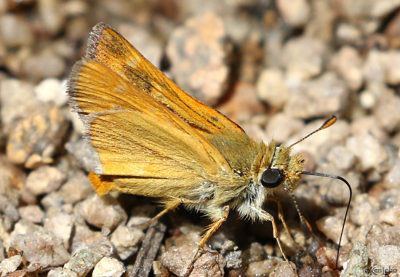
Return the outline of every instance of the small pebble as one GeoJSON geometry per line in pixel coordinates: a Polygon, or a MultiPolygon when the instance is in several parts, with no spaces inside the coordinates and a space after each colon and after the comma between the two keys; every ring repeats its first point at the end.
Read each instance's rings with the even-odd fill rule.
{"type": "Polygon", "coordinates": [[[115,248],[118,255],[122,260],[125,260],[137,252],[139,248],[139,243],[144,239],[144,234],[142,230],[136,228],[128,227],[120,224],[111,236],[111,242],[115,248]]]}
{"type": "Polygon", "coordinates": [[[360,55],[356,49],[348,46],[343,46],[339,51],[332,59],[333,66],[337,71],[341,77],[345,80],[347,84],[352,90],[356,91],[360,89],[363,83],[363,79],[362,60],[360,55]]]}
{"type": "Polygon", "coordinates": [[[264,260],[266,258],[266,254],[263,245],[257,242],[252,242],[254,243],[251,243],[249,248],[248,250],[249,258],[249,262],[252,262],[264,260]]]}
{"type": "Polygon", "coordinates": [[[42,198],[40,202],[41,204],[45,209],[46,210],[48,210],[53,207],[60,207],[65,203],[63,195],[58,191],[54,191],[47,194],[42,198]]]}
{"type": "Polygon", "coordinates": [[[385,70],[387,58],[386,57],[386,53],[380,51],[374,50],[370,50],[372,51],[369,51],[366,58],[365,59],[363,67],[363,73],[364,77],[368,83],[383,83],[385,79],[385,74],[386,74],[385,70]]]}
{"type": "MultiPolygon", "coordinates": [[[[75,16],[69,19],[68,18],[68,23],[65,27],[65,36],[68,42],[73,41],[77,42],[80,41],[84,41],[87,37],[88,33],[89,33],[92,26],[91,25],[86,19],[81,16],[77,16],[76,18],[75,16]]],[[[69,4],[74,2],[65,2],[63,6],[67,9],[71,7],[69,4]]],[[[83,4],[81,6],[86,5],[85,9],[86,7],[87,9],[87,3],[79,2],[83,4]]],[[[76,53],[72,53],[73,57],[76,53]]],[[[71,49],[67,50],[71,52],[71,49]]],[[[79,6],[78,9],[80,8],[79,6]]]]}
{"type": "Polygon", "coordinates": [[[398,1],[385,1],[363,0],[362,2],[354,1],[338,1],[338,7],[342,11],[343,15],[349,18],[354,17],[379,17],[383,16],[387,13],[395,9],[398,4],[398,1]]]}
{"type": "Polygon", "coordinates": [[[8,199],[4,195],[0,195],[0,211],[1,215],[2,223],[6,230],[8,231],[13,227],[14,223],[18,220],[20,216],[16,206],[17,204],[8,199]]]}
{"type": "Polygon", "coordinates": [[[289,25],[296,28],[301,27],[306,24],[309,19],[311,13],[311,9],[309,3],[305,0],[278,0],[277,3],[278,8],[285,22],[289,25]]]}
{"type": "Polygon", "coordinates": [[[61,186],[59,192],[64,202],[74,204],[82,200],[87,199],[90,195],[94,193],[94,190],[90,181],[86,175],[80,171],[77,171],[72,177],[68,179],[68,181],[61,186]]]}
{"type": "MultiPolygon", "coordinates": [[[[382,1],[372,1],[373,5],[371,10],[369,10],[370,14],[374,17],[383,17],[391,13],[400,7],[400,1],[396,0],[386,0],[382,1]]],[[[371,1],[369,0],[366,2],[371,1]]]]}
{"type": "Polygon", "coordinates": [[[396,245],[383,245],[378,248],[377,253],[376,260],[379,265],[386,269],[391,268],[396,269],[400,267],[400,246],[396,245]]]}
{"type": "Polygon", "coordinates": [[[22,251],[24,259],[31,263],[37,263],[44,268],[50,266],[55,266],[62,265],[68,261],[70,255],[65,247],[64,248],[63,242],[52,233],[47,231],[37,231],[35,232],[31,232],[24,234],[20,234],[13,236],[10,242],[10,246],[20,251],[22,251]]]}
{"type": "Polygon", "coordinates": [[[80,166],[80,167],[84,169],[88,172],[94,172],[97,162],[95,158],[95,156],[93,156],[94,151],[95,151],[88,141],[87,139],[81,138],[81,139],[73,141],[66,143],[65,147],[70,154],[74,157],[80,166]]]}
{"type": "Polygon", "coordinates": [[[58,214],[51,215],[47,218],[45,219],[44,226],[45,229],[50,231],[57,237],[62,240],[64,246],[68,249],[73,229],[74,224],[74,220],[73,216],[65,213],[56,213],[58,214]]]}
{"type": "MultiPolygon", "coordinates": [[[[318,248],[318,249],[315,254],[315,256],[317,260],[321,267],[327,267],[331,268],[333,264],[336,264],[337,254],[337,249],[336,249],[329,247],[324,247],[326,246],[318,248]]],[[[338,266],[342,266],[341,259],[343,255],[343,254],[348,254],[343,251],[345,247],[344,248],[342,244],[341,248],[341,252],[339,257],[338,266]]],[[[308,256],[308,257],[312,258],[309,256],[308,256]]]]}
{"type": "Polygon", "coordinates": [[[22,257],[19,255],[15,255],[13,256],[8,258],[1,261],[0,264],[0,276],[11,276],[7,274],[14,272],[14,270],[15,272],[22,262],[22,257]]]}
{"type": "MultiPolygon", "coordinates": [[[[172,247],[166,252],[162,254],[161,259],[164,267],[165,267],[174,274],[180,277],[184,276],[188,268],[189,264],[197,245],[192,243],[177,247],[172,247]]],[[[205,252],[200,255],[193,264],[193,269],[188,277],[203,276],[203,275],[220,277],[224,276],[224,267],[226,264],[224,257],[217,252],[204,250],[205,252]]]]}
{"type": "Polygon", "coordinates": [[[106,232],[108,232],[116,228],[118,224],[119,224],[127,219],[127,214],[122,208],[116,200],[109,196],[103,196],[101,197],[96,194],[85,200],[77,205],[77,209],[89,224],[102,229],[106,232]]]}
{"type": "Polygon", "coordinates": [[[245,274],[246,277],[272,276],[281,277],[287,276],[288,277],[293,277],[297,276],[293,268],[294,267],[293,263],[288,264],[288,263],[282,260],[276,259],[270,259],[266,260],[255,262],[250,263],[245,274]]]}
{"type": "Polygon", "coordinates": [[[390,225],[400,227],[400,206],[396,206],[391,208],[379,211],[379,222],[390,224],[390,225]]]}
{"type": "Polygon", "coordinates": [[[187,245],[194,242],[200,242],[201,238],[201,233],[204,229],[202,227],[189,224],[185,224],[179,228],[179,230],[181,234],[179,235],[173,236],[167,239],[166,242],[166,248],[169,249],[169,248],[174,246],[179,247],[187,245]]]}
{"type": "Polygon", "coordinates": [[[338,24],[336,32],[336,36],[338,40],[344,43],[355,43],[359,41],[360,41],[362,34],[360,30],[356,25],[350,24],[346,22],[342,22],[338,24]]]}
{"type": "Polygon", "coordinates": [[[43,227],[33,223],[33,222],[24,219],[20,219],[14,226],[14,228],[7,239],[6,239],[4,244],[8,247],[11,247],[10,242],[17,239],[14,238],[19,235],[23,235],[30,234],[43,231],[43,227]]]}
{"type": "Polygon", "coordinates": [[[313,37],[317,38],[327,43],[331,44],[334,39],[334,32],[337,27],[338,22],[337,19],[337,10],[332,7],[332,3],[321,1],[314,2],[312,6],[312,14],[310,18],[309,23],[305,26],[305,30],[304,32],[306,36],[313,37]]]}
{"type": "Polygon", "coordinates": [[[8,158],[14,163],[19,164],[23,164],[29,168],[35,168],[44,163],[44,164],[52,162],[52,158],[61,142],[67,130],[68,125],[62,112],[58,109],[52,106],[51,108],[38,111],[37,114],[28,117],[20,121],[16,124],[9,137],[6,150],[8,158]]]}
{"type": "Polygon", "coordinates": [[[229,269],[238,269],[242,268],[243,264],[242,259],[242,251],[238,250],[234,250],[236,251],[231,251],[227,254],[224,256],[226,260],[226,268],[229,269]]]}
{"type": "Polygon", "coordinates": [[[374,93],[369,90],[365,90],[361,92],[360,97],[360,102],[361,106],[365,109],[371,109],[375,106],[377,102],[377,98],[374,93]]]}
{"type": "Polygon", "coordinates": [[[6,47],[15,47],[28,46],[33,43],[34,39],[32,30],[27,21],[22,18],[24,17],[19,17],[14,14],[4,14],[0,16],[0,41],[5,44],[6,47]]]}
{"type": "Polygon", "coordinates": [[[282,53],[281,54],[282,51],[285,39],[284,34],[279,30],[271,29],[270,31],[265,33],[264,52],[264,62],[265,66],[272,68],[280,68],[282,65],[281,57],[282,53]]]}
{"type": "Polygon", "coordinates": [[[112,247],[110,243],[103,239],[102,240],[98,240],[94,243],[76,252],[71,258],[64,266],[64,270],[75,272],[79,276],[86,276],[95,266],[103,257],[109,257],[112,253],[112,247]]]}
{"type": "Polygon", "coordinates": [[[356,195],[352,203],[352,207],[350,210],[350,217],[353,223],[360,225],[370,225],[375,224],[377,219],[379,207],[378,201],[374,198],[366,194],[360,194],[356,195]]]}
{"type": "Polygon", "coordinates": [[[387,54],[386,59],[387,57],[387,62],[385,63],[386,67],[385,69],[386,73],[386,82],[391,85],[398,85],[400,82],[400,69],[396,66],[394,66],[400,62],[400,52],[396,51],[389,51],[387,54]]]}
{"type": "Polygon", "coordinates": [[[223,17],[224,23],[228,37],[232,38],[232,40],[236,43],[240,44],[245,40],[246,40],[249,34],[249,33],[252,29],[252,24],[244,18],[242,18],[238,17],[233,14],[225,14],[223,17]]]}
{"type": "Polygon", "coordinates": [[[391,189],[383,192],[379,194],[380,205],[379,205],[382,210],[383,210],[395,207],[400,206],[400,189],[391,189]]]}
{"type": "Polygon", "coordinates": [[[337,145],[332,148],[329,152],[326,158],[338,168],[344,170],[348,170],[355,164],[356,158],[354,154],[345,147],[341,145],[337,145]]]}
{"type": "Polygon", "coordinates": [[[8,79],[4,80],[1,80],[0,85],[1,107],[1,113],[2,123],[7,127],[16,120],[27,116],[40,109],[40,105],[39,101],[35,98],[33,85],[29,83],[15,79],[8,79]]]}
{"type": "Polygon", "coordinates": [[[60,107],[66,104],[68,100],[68,98],[65,85],[63,85],[63,83],[57,79],[51,78],[50,78],[42,80],[38,85],[35,86],[34,91],[37,99],[42,102],[45,103],[53,103],[60,107]]]}
{"type": "Polygon", "coordinates": [[[356,240],[353,244],[353,247],[351,251],[349,260],[347,261],[347,265],[345,269],[340,276],[344,277],[348,277],[363,276],[366,274],[368,267],[368,254],[366,245],[360,241],[356,240]]]}
{"type": "Polygon", "coordinates": [[[42,222],[44,217],[44,213],[41,208],[37,205],[27,205],[29,206],[25,206],[18,208],[18,211],[21,217],[22,218],[30,221],[34,223],[40,223],[42,222]]]}
{"type": "Polygon", "coordinates": [[[21,190],[24,190],[24,188],[26,177],[26,173],[16,166],[9,161],[6,156],[0,154],[0,195],[4,195],[8,200],[16,205],[19,201],[21,190]]]}
{"type": "MultiPolygon", "coordinates": [[[[318,220],[316,223],[318,230],[322,232],[326,237],[330,239],[336,243],[338,243],[343,225],[343,219],[335,216],[327,216],[318,220]]],[[[343,234],[342,241],[342,245],[343,245],[347,244],[349,240],[348,237],[348,233],[349,227],[347,223],[343,234]]]]}
{"type": "MultiPolygon", "coordinates": [[[[392,226],[387,226],[378,224],[374,224],[369,229],[367,235],[367,244],[368,250],[370,254],[370,260],[371,258],[373,263],[379,254],[378,252],[380,248],[389,245],[400,246],[400,227],[392,226]]],[[[392,257],[396,257],[395,255],[392,257]]]]}
{"type": "Polygon", "coordinates": [[[33,55],[29,56],[24,62],[22,66],[23,71],[30,79],[35,80],[40,80],[46,78],[55,78],[59,77],[64,73],[66,66],[65,62],[62,58],[57,55],[50,53],[40,53],[42,54],[33,55]]]}
{"type": "Polygon", "coordinates": [[[259,98],[266,102],[273,107],[277,109],[281,109],[287,101],[289,96],[288,90],[285,83],[285,77],[283,72],[278,69],[270,68],[262,71],[259,78],[257,82],[257,94],[259,98]]]}
{"type": "Polygon", "coordinates": [[[387,160],[388,156],[382,142],[370,134],[363,135],[353,136],[347,139],[346,146],[347,149],[356,156],[358,160],[362,170],[365,171],[379,166],[387,160]]]}
{"type": "Polygon", "coordinates": [[[79,277],[82,275],[79,275],[75,272],[72,271],[68,269],[58,268],[56,268],[49,271],[47,276],[50,277],[79,277]]]}
{"type": "Polygon", "coordinates": [[[379,125],[383,127],[387,132],[391,132],[396,131],[400,129],[400,113],[398,112],[400,109],[400,97],[394,93],[394,91],[388,89],[383,91],[383,95],[380,96],[379,102],[374,112],[374,116],[378,118],[379,125]]]}
{"type": "Polygon", "coordinates": [[[400,45],[400,13],[397,11],[394,16],[392,20],[388,23],[388,25],[385,31],[385,35],[388,39],[389,43],[392,48],[398,48],[400,45]]]}
{"type": "Polygon", "coordinates": [[[75,253],[88,246],[96,242],[96,241],[100,241],[104,239],[104,235],[99,231],[92,231],[88,226],[84,220],[83,218],[76,217],[75,219],[72,239],[70,245],[71,253],[75,253]]]}
{"type": "Polygon", "coordinates": [[[320,74],[323,68],[325,57],[326,47],[323,42],[317,39],[310,37],[300,37],[289,40],[284,46],[283,51],[281,54],[283,66],[287,69],[288,78],[293,79],[310,79],[320,74]]]}
{"type": "Polygon", "coordinates": [[[387,273],[393,273],[393,269],[398,269],[400,266],[400,227],[380,225],[373,225],[369,230],[367,234],[367,244],[369,256],[370,264],[373,265],[370,269],[376,272],[380,272],[384,269],[388,271],[387,273]]]}
{"type": "Polygon", "coordinates": [[[65,18],[63,8],[60,1],[54,0],[37,0],[37,5],[39,18],[42,25],[46,32],[52,35],[56,35],[61,31],[63,27],[65,22],[65,18]]]}
{"type": "Polygon", "coordinates": [[[58,189],[65,180],[66,178],[65,174],[55,167],[49,166],[43,166],[31,172],[28,176],[26,182],[26,187],[32,192],[36,195],[39,195],[51,192],[58,189]]]}
{"type": "Polygon", "coordinates": [[[123,275],[125,271],[125,268],[123,263],[114,258],[110,257],[104,257],[97,263],[93,271],[92,276],[95,277],[118,277],[123,275]]]}
{"type": "Polygon", "coordinates": [[[396,159],[396,160],[385,177],[385,181],[384,184],[387,189],[396,188],[400,188],[400,159],[396,159]]]}

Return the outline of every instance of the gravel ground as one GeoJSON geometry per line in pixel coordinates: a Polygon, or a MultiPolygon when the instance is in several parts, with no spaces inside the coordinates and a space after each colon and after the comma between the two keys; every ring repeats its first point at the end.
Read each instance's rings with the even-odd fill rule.
{"type": "MultiPolygon", "coordinates": [[[[334,113],[338,118],[337,124],[294,146],[294,152],[304,153],[306,170],[344,176],[352,186],[353,197],[338,262],[339,269],[335,269],[336,250],[348,197],[346,186],[338,180],[307,176],[294,192],[300,209],[312,226],[312,234],[302,228],[292,201],[287,195],[279,195],[291,236],[279,225],[281,243],[290,263],[285,262],[273,237],[270,223],[251,223],[241,220],[234,213],[209,243],[195,263],[191,276],[377,276],[400,276],[400,264],[400,0],[394,0],[264,0],[196,1],[182,0],[98,0],[0,0],[0,216],[0,276],[183,276],[192,252],[209,222],[204,216],[178,209],[147,229],[139,227],[161,209],[151,198],[113,194],[102,197],[97,196],[87,176],[94,161],[82,138],[83,126],[75,113],[71,113],[66,92],[66,83],[73,63],[83,55],[90,28],[102,20],[120,32],[155,65],[160,68],[183,89],[202,101],[218,109],[240,125],[253,138],[267,143],[272,140],[289,145],[317,128],[334,113]]],[[[265,208],[276,216],[276,204],[268,202],[265,208]]]]}

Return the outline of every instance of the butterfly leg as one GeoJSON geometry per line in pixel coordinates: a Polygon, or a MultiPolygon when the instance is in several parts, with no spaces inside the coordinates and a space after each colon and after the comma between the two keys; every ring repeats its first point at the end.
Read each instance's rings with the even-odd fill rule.
{"type": "Polygon", "coordinates": [[[260,219],[264,221],[270,221],[272,225],[273,229],[273,236],[275,240],[276,240],[281,253],[286,262],[289,262],[286,256],[283,251],[280,240],[279,239],[279,234],[275,219],[274,218],[272,215],[263,210],[257,209],[255,209],[255,211],[260,219]]]}
{"type": "Polygon", "coordinates": [[[202,249],[209,239],[220,227],[227,219],[229,214],[229,206],[224,206],[221,211],[221,218],[214,222],[208,227],[206,232],[197,246],[194,254],[191,259],[191,261],[184,275],[186,277],[188,276],[193,268],[194,263],[200,250],[202,249]]]}
{"type": "Polygon", "coordinates": [[[182,204],[185,203],[183,199],[175,199],[164,202],[164,209],[155,216],[149,221],[151,221],[153,222],[157,220],[162,216],[168,212],[174,210],[182,204]]]}
{"type": "Polygon", "coordinates": [[[163,202],[164,206],[164,209],[155,216],[149,220],[142,224],[138,224],[141,228],[145,228],[149,227],[152,223],[156,221],[165,214],[170,211],[172,211],[182,204],[186,203],[186,201],[182,199],[177,199],[174,199],[166,201],[163,202]]]}
{"type": "Polygon", "coordinates": [[[277,199],[273,197],[269,197],[265,200],[268,201],[270,201],[275,203],[277,205],[278,209],[278,215],[279,219],[282,223],[285,230],[288,234],[290,238],[294,241],[290,233],[287,225],[284,218],[283,210],[281,202],[277,199]]]}

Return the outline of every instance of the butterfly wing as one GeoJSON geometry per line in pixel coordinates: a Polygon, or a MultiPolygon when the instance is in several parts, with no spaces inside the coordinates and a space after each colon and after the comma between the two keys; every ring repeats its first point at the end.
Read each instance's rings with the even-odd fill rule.
{"type": "Polygon", "coordinates": [[[68,91],[71,96],[73,104],[83,119],[87,128],[87,134],[97,158],[96,175],[113,176],[109,184],[114,184],[117,178],[127,192],[147,195],[151,185],[163,180],[163,187],[188,187],[193,182],[199,183],[230,178],[236,168],[249,167],[249,162],[256,151],[254,143],[243,131],[240,127],[213,109],[201,103],[185,93],[148,61],[121,36],[112,29],[103,24],[99,24],[94,27],[89,39],[88,49],[85,58],[76,64],[71,77],[68,91]],[[240,153],[236,152],[238,146],[242,147],[240,153]]]}
{"type": "Polygon", "coordinates": [[[255,155],[254,150],[255,146],[253,142],[238,125],[217,111],[203,104],[183,91],[173,82],[146,59],[127,41],[114,30],[103,23],[99,23],[92,30],[89,40],[88,50],[86,56],[87,60],[94,60],[110,68],[122,78],[144,90],[158,102],[168,108],[197,131],[212,144],[215,145],[227,160],[234,167],[246,167],[248,162],[242,159],[242,157],[248,158],[255,155]],[[240,155],[236,150],[240,146],[240,155]]]}
{"type": "Polygon", "coordinates": [[[115,31],[103,23],[99,23],[92,30],[89,40],[88,50],[86,56],[88,60],[96,61],[108,67],[124,79],[145,91],[160,103],[168,108],[184,120],[190,125],[206,135],[224,131],[244,133],[242,129],[236,124],[215,110],[203,104],[187,94],[168,78],[146,59],[127,41],[115,31]]]}

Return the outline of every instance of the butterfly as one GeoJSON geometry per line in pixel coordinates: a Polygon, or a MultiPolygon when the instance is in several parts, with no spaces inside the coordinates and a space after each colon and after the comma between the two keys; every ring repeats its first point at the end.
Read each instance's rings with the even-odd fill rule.
{"type": "MultiPolygon", "coordinates": [[[[218,228],[227,220],[230,210],[236,210],[242,218],[272,222],[274,236],[285,259],[279,239],[276,221],[273,216],[264,210],[262,206],[266,200],[276,201],[281,212],[280,202],[273,197],[277,192],[284,191],[291,194],[299,183],[303,173],[304,161],[301,155],[291,155],[291,146],[277,145],[272,141],[268,144],[255,141],[246,134],[241,127],[219,112],[195,99],[183,91],[145,58],[123,37],[104,23],[99,23],[91,31],[85,56],[74,65],[68,87],[71,107],[78,113],[85,126],[85,136],[89,142],[96,167],[88,176],[98,194],[103,195],[113,191],[157,198],[163,203],[164,208],[153,220],[180,206],[203,213],[212,221],[199,243],[194,257],[218,228]]],[[[332,117],[316,131],[326,128],[335,122],[336,118],[332,117]]],[[[280,212],[279,217],[287,230],[283,217],[280,212]]]]}

